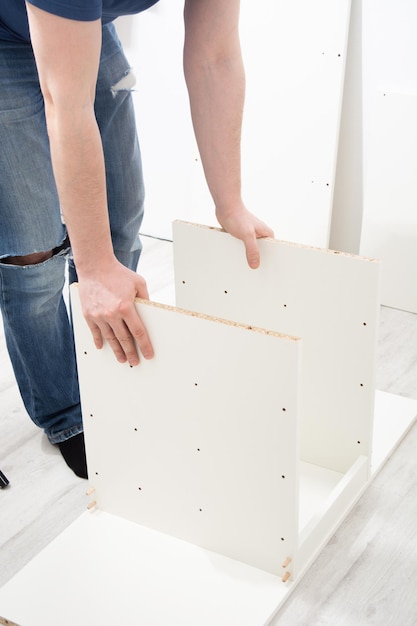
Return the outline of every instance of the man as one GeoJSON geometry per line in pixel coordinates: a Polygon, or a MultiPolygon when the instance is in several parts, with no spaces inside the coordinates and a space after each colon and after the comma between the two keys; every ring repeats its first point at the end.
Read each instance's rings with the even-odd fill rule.
{"type": "MultiPolygon", "coordinates": [[[[140,351],[144,358],[152,358],[153,350],[146,331],[134,308],[134,297],[148,298],[145,280],[135,272],[140,252],[137,234],[143,214],[143,190],[140,155],[135,132],[133,108],[129,92],[116,87],[130,71],[111,21],[119,15],[143,11],[158,0],[30,0],[1,0],[0,9],[0,257],[1,304],[7,343],[19,387],[30,417],[60,449],[68,465],[80,476],[87,477],[73,339],[62,296],[65,260],[68,250],[67,231],[77,272],[83,311],[98,349],[107,341],[111,346],[118,361],[138,365],[140,351]]],[[[244,74],[238,36],[239,0],[185,0],[184,70],[189,93],[194,127],[208,185],[215,204],[216,217],[224,229],[244,242],[248,264],[254,269],[260,264],[256,238],[274,235],[272,231],[245,208],[240,193],[240,137],[244,92],[244,74]]],[[[71,261],[70,282],[77,276],[71,261]]]]}

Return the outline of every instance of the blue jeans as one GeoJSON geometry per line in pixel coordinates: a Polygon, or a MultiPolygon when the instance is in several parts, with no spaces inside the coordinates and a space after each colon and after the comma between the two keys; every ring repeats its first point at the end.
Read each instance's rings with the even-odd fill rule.
{"type": "MultiPolygon", "coordinates": [[[[83,431],[72,328],[62,294],[67,260],[70,256],[51,165],[43,102],[31,45],[25,43],[0,41],[0,303],[7,345],[17,381],[27,412],[35,424],[44,430],[51,443],[59,443],[83,431]],[[53,257],[34,265],[16,265],[11,258],[54,249],[53,257]]],[[[130,269],[136,270],[141,248],[138,234],[143,215],[144,192],[140,152],[137,139],[133,104],[128,84],[119,82],[131,73],[113,25],[103,26],[103,40],[95,103],[95,112],[102,139],[106,166],[108,205],[114,251],[118,259],[130,269]]],[[[75,268],[69,258],[70,283],[76,278],[75,268]]]]}

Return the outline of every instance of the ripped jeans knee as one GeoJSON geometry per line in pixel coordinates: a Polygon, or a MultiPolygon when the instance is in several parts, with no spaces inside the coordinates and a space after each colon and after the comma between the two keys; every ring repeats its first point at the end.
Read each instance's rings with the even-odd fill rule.
{"type": "Polygon", "coordinates": [[[16,256],[8,256],[0,259],[0,263],[11,265],[22,266],[38,265],[48,260],[54,256],[65,254],[69,251],[70,247],[68,235],[63,242],[58,246],[51,250],[31,253],[26,255],[16,256]]]}

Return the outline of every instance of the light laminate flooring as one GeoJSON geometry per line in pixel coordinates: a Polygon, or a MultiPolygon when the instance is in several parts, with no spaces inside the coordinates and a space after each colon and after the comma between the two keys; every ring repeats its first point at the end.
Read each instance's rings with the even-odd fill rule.
{"type": "MultiPolygon", "coordinates": [[[[417,626],[417,424],[411,430],[327,545],[273,621],[271,626],[417,626]]],[[[86,481],[77,478],[66,466],[59,453],[27,417],[18,392],[1,329],[0,334],[0,468],[9,478],[11,484],[0,492],[0,588],[5,583],[85,510],[87,499],[85,495],[86,481]]],[[[382,306],[377,364],[377,389],[417,399],[417,315],[382,306]]],[[[170,304],[174,302],[172,244],[143,236],[144,247],[139,270],[147,280],[151,299],[170,304]]]]}

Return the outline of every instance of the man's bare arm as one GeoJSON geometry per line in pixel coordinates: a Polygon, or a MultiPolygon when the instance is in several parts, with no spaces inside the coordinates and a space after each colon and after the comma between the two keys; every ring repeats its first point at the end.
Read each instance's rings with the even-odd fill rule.
{"type": "Polygon", "coordinates": [[[241,132],[245,85],[245,78],[240,46],[238,29],[240,0],[185,0],[184,16],[185,24],[184,68],[189,94],[194,128],[208,185],[216,207],[216,217],[225,230],[243,241],[249,266],[256,268],[259,264],[259,253],[256,239],[260,237],[273,237],[273,231],[246,209],[241,196],[241,163],[240,154],[241,132]]]}
{"type": "Polygon", "coordinates": [[[134,340],[136,339],[145,358],[150,358],[153,353],[146,331],[134,307],[134,297],[148,298],[146,284],[142,277],[122,266],[115,258],[111,241],[107,205],[104,159],[101,140],[94,113],[94,99],[101,45],[101,21],[83,22],[57,17],[28,3],[27,7],[31,36],[44,100],[54,173],[62,210],[69,233],[78,275],[83,311],[91,330],[97,347],[101,347],[104,339],[109,342],[118,360],[122,362],[128,360],[132,366],[140,362],[134,340]]]}

